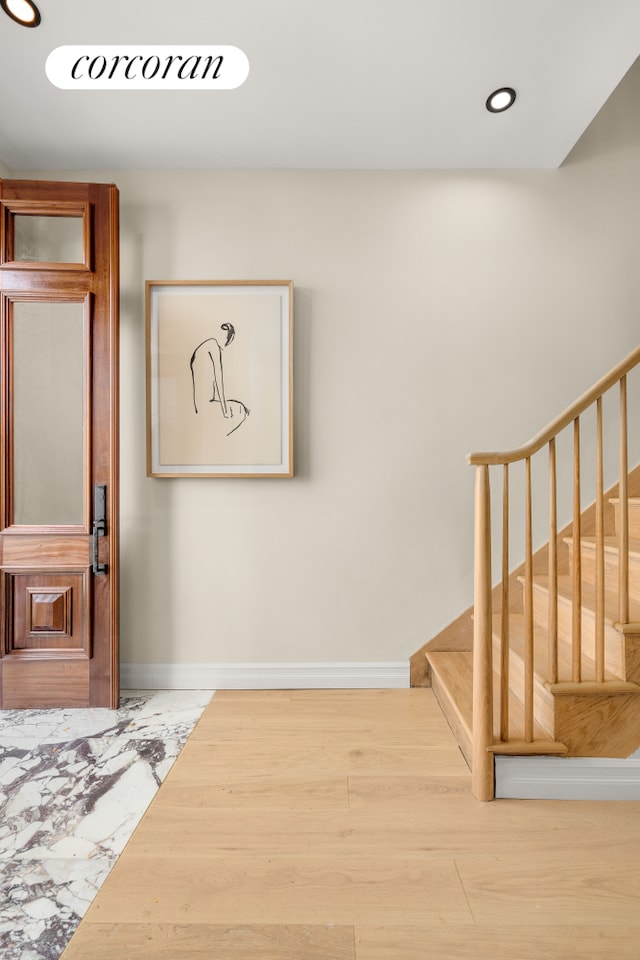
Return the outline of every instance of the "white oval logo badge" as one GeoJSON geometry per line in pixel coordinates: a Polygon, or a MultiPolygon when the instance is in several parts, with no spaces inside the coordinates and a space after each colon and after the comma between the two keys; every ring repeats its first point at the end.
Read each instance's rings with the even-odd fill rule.
{"type": "Polygon", "coordinates": [[[61,89],[99,89],[228,90],[237,88],[248,78],[249,62],[245,53],[235,46],[219,45],[191,45],[185,46],[163,45],[65,45],[56,48],[48,56],[45,68],[49,82],[61,89]]]}

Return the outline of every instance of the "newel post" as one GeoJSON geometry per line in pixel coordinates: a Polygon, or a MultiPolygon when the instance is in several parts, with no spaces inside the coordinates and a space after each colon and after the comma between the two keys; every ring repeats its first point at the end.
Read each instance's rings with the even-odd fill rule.
{"type": "Polygon", "coordinates": [[[487,749],[493,742],[493,688],[492,643],[491,547],[489,468],[487,464],[477,466],[475,490],[475,552],[474,607],[473,684],[472,792],[476,799],[484,801],[494,800],[495,791],[494,766],[494,754],[487,749]]]}

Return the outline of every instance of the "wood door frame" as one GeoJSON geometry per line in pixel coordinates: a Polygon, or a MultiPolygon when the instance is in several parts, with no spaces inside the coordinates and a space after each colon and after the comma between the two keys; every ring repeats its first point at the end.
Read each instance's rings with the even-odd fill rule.
{"type": "MultiPolygon", "coordinates": [[[[86,488],[82,525],[73,527],[36,525],[19,527],[12,524],[13,517],[10,491],[14,462],[3,462],[0,475],[0,530],[11,533],[11,545],[0,536],[0,565],[4,581],[27,572],[34,561],[21,562],[21,552],[40,534],[48,534],[76,552],[79,566],[90,565],[90,538],[92,526],[93,492],[96,485],[107,485],[107,536],[98,539],[99,561],[108,565],[108,578],[89,574],[89,586],[93,599],[92,608],[105,611],[92,619],[90,639],[91,655],[87,665],[89,703],[72,705],[119,707],[119,486],[119,197],[116,185],[84,183],[0,179],[2,211],[0,218],[0,266],[5,338],[9,332],[13,301],[84,300],[84,373],[87,398],[97,393],[105,399],[99,404],[90,403],[83,426],[86,488]],[[20,262],[12,260],[14,214],[83,217],[82,263],[20,262]],[[97,355],[104,359],[100,364],[92,361],[97,355]],[[87,280],[81,295],[82,277],[87,280]],[[74,549],[74,534],[78,544],[74,549]]],[[[11,434],[11,401],[6,384],[12,355],[8,344],[0,357],[4,380],[0,429],[5,450],[11,434]]],[[[2,589],[2,653],[8,636],[7,617],[8,589],[2,589]]],[[[16,669],[4,659],[1,669],[16,669]]],[[[45,556],[42,569],[48,569],[45,556]]],[[[37,664],[37,654],[30,659],[37,664]]],[[[55,553],[55,541],[50,550],[55,553]]]]}

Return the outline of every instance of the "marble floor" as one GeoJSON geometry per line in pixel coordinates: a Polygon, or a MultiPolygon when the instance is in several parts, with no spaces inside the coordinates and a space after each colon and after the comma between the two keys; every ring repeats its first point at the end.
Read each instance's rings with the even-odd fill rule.
{"type": "Polygon", "coordinates": [[[120,709],[67,709],[0,712],[0,957],[4,960],[57,960],[172,765],[212,695],[212,691],[124,691],[120,709]]]}

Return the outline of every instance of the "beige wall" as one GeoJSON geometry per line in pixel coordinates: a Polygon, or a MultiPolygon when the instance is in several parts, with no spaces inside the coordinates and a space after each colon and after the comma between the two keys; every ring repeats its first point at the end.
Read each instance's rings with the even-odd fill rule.
{"type": "Polygon", "coordinates": [[[559,171],[539,172],[422,172],[154,171],[47,172],[47,176],[115,181],[121,189],[122,334],[122,659],[131,662],[401,661],[472,602],[472,472],[464,462],[467,451],[521,444],[640,342],[639,234],[640,230],[640,70],[634,69],[559,171]],[[161,480],[145,478],[144,280],[193,278],[295,280],[296,479],[161,480]]]}

